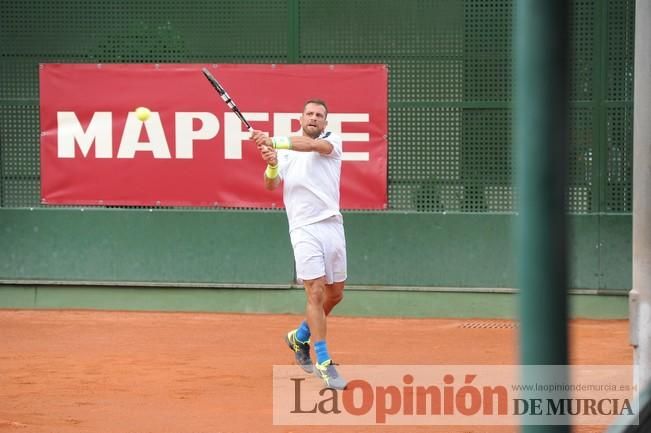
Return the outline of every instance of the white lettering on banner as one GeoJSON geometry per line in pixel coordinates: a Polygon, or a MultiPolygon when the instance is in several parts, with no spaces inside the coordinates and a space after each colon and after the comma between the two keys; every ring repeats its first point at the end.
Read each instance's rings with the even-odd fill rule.
{"type": "Polygon", "coordinates": [[[169,149],[159,114],[153,111],[149,118],[143,122],[139,120],[132,111],[127,116],[126,122],[119,148],[117,158],[126,158],[124,159],[134,158],[137,151],[151,151],[154,157],[160,159],[170,159],[171,157],[169,149]],[[145,127],[150,141],[146,142],[138,142],[142,127],[145,127]]]}
{"type": "Polygon", "coordinates": [[[91,119],[85,132],[75,112],[57,112],[57,141],[58,143],[57,154],[59,158],[75,158],[75,143],[78,143],[81,151],[84,157],[88,155],[93,142],[95,143],[95,158],[112,158],[112,112],[96,112],[91,119]]]}
{"type": "MultiPolygon", "coordinates": [[[[111,112],[95,112],[85,131],[75,112],[57,112],[57,154],[59,158],[74,158],[76,143],[84,157],[88,157],[94,142],[96,158],[113,158],[112,133],[113,124],[111,112]]],[[[124,159],[134,159],[137,152],[150,152],[155,159],[171,159],[171,154],[159,113],[153,111],[149,118],[143,122],[137,119],[134,112],[128,112],[125,126],[118,149],[117,158],[124,159]],[[144,142],[139,141],[143,126],[146,130],[149,140],[144,142]]],[[[211,112],[176,112],[175,117],[175,157],[179,159],[192,159],[194,155],[194,140],[210,140],[218,135],[220,128],[219,119],[211,112]],[[198,130],[193,129],[195,119],[201,120],[202,125],[198,130]]],[[[250,133],[244,129],[239,118],[233,112],[226,112],[224,119],[224,159],[242,159],[243,141],[249,140],[250,133]]],[[[343,142],[369,142],[369,133],[351,133],[342,131],[342,123],[351,122],[369,122],[369,113],[329,113],[328,118],[328,125],[327,129],[341,136],[343,142]]],[[[300,134],[300,128],[296,131],[292,131],[293,121],[300,119],[301,113],[273,113],[273,135],[293,135],[300,134]]],[[[345,161],[369,161],[369,152],[344,152],[341,159],[345,161]]],[[[258,121],[265,122],[269,120],[270,112],[248,112],[242,114],[251,122],[258,121]]]]}
{"type": "MultiPolygon", "coordinates": [[[[328,129],[340,135],[343,142],[351,141],[362,142],[369,142],[369,133],[346,133],[342,131],[342,122],[369,122],[369,113],[332,113],[328,115],[328,129]]],[[[342,157],[342,161],[369,161],[369,152],[345,152],[344,150],[342,157]]]]}
{"type": "MultiPolygon", "coordinates": [[[[241,121],[234,112],[225,112],[224,154],[224,159],[242,159],[242,141],[249,139],[250,135],[249,131],[243,131],[243,126],[241,121]]],[[[267,121],[269,117],[269,113],[251,113],[247,112],[242,114],[249,123],[252,121],[267,121]]]]}
{"type": "Polygon", "coordinates": [[[179,112],[175,114],[176,132],[176,158],[183,159],[193,159],[193,146],[194,140],[207,140],[216,136],[219,131],[220,126],[218,118],[214,114],[206,112],[179,112]],[[202,123],[201,128],[195,131],[193,128],[194,119],[199,119],[202,123]]]}

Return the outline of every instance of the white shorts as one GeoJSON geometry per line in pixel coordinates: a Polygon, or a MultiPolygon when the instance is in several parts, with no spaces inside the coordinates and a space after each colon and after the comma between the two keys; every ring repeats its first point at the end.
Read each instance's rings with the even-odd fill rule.
{"type": "Polygon", "coordinates": [[[289,233],[294,253],[297,277],[301,280],[310,280],[325,276],[327,284],[345,281],[347,277],[347,267],[345,235],[341,217],[335,216],[319,222],[296,228],[289,233]]]}

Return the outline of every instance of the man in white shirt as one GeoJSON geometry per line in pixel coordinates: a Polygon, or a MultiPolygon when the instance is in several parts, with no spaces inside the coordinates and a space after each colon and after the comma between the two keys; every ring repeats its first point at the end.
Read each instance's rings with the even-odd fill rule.
{"type": "Polygon", "coordinates": [[[256,143],[262,157],[268,164],[264,177],[265,187],[271,191],[283,183],[283,198],[287,214],[291,241],[294,252],[297,276],[303,282],[307,298],[305,320],[285,337],[286,342],[295,355],[296,362],[307,372],[314,372],[329,388],[344,389],[347,383],[337,372],[329,354],[326,344],[326,317],[342,299],[346,276],[346,250],[343,220],[339,207],[342,146],[341,137],[326,131],[328,110],[325,101],[314,99],[305,102],[301,118],[302,136],[270,136],[254,129],[251,137],[256,143]],[[310,356],[310,338],[314,343],[317,361],[313,368],[310,356]]]}

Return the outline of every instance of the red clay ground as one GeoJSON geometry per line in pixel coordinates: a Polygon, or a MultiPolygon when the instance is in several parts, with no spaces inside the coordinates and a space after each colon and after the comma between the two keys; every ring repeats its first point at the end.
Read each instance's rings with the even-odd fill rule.
{"type": "MultiPolygon", "coordinates": [[[[272,426],[272,365],[291,364],[292,356],[281,340],[285,332],[299,323],[300,317],[285,315],[258,315],[73,311],[20,311],[0,310],[0,432],[42,433],[264,433],[387,432],[503,433],[516,432],[518,427],[462,426],[441,427],[407,426],[272,426]]],[[[329,344],[336,360],[342,364],[517,364],[517,329],[467,329],[460,326],[470,320],[333,317],[329,321],[329,344]]],[[[580,320],[571,322],[571,362],[578,364],[628,364],[632,358],[626,321],[598,321],[580,320]]],[[[581,427],[573,430],[582,433],[603,432],[603,427],[581,427]]]]}

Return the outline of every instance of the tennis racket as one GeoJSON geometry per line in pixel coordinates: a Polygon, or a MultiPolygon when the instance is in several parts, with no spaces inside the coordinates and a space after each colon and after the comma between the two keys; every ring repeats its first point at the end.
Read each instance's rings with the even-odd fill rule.
{"type": "Polygon", "coordinates": [[[223,100],[229,107],[238,117],[242,122],[248,129],[250,131],[253,129],[249,122],[245,118],[233,100],[228,94],[223,87],[217,80],[209,71],[205,66],[202,70],[204,75],[218,93],[223,100]]]}

